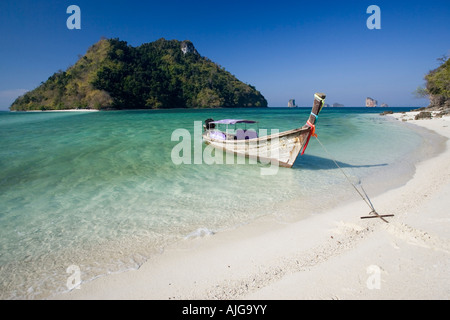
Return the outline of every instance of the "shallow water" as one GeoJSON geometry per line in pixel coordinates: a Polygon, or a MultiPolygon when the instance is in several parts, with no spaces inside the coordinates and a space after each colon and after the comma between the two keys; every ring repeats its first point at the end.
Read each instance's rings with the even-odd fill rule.
{"type": "Polygon", "coordinates": [[[88,281],[96,277],[137,267],[169,243],[216,232],[248,222],[265,215],[288,221],[319,213],[344,200],[355,199],[354,192],[330,157],[335,158],[354,182],[361,180],[370,193],[404,182],[413,172],[415,163],[435,149],[432,136],[425,141],[416,130],[379,116],[379,110],[361,108],[323,109],[317,125],[317,132],[328,153],[313,138],[304,156],[299,158],[292,169],[280,168],[275,175],[261,175],[262,164],[188,164],[174,165],[170,152],[180,142],[171,140],[172,131],[180,127],[194,134],[194,121],[203,121],[208,118],[242,118],[259,120],[259,128],[285,130],[302,126],[308,117],[310,109],[276,109],[159,110],[151,111],[128,111],[85,113],[0,113],[0,292],[1,299],[28,298],[44,298],[68,289],[68,266],[79,266],[82,281],[88,281]],[[281,210],[282,205],[292,201],[303,204],[292,210],[281,210]]]}

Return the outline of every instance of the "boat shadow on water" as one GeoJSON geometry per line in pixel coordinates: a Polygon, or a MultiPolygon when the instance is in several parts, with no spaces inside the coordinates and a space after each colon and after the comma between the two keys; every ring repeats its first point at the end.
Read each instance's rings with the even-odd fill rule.
{"type": "MultiPolygon", "coordinates": [[[[292,168],[294,169],[311,170],[323,170],[338,169],[335,163],[332,159],[311,155],[305,154],[297,160],[294,164],[292,168]]],[[[339,161],[336,161],[338,165],[342,168],[361,168],[378,167],[387,166],[387,163],[377,164],[373,164],[357,165],[343,162],[339,161]]]]}

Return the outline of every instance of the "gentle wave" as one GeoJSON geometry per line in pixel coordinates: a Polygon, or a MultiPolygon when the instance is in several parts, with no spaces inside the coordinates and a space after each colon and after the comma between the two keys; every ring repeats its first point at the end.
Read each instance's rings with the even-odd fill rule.
{"type": "Polygon", "coordinates": [[[191,239],[198,238],[202,238],[207,236],[211,236],[215,234],[216,232],[213,231],[208,229],[209,228],[200,228],[188,234],[184,239],[188,240],[191,239]]]}

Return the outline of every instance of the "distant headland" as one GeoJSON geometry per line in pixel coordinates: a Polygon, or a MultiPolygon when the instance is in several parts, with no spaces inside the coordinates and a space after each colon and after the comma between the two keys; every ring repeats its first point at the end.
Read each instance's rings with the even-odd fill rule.
{"type": "Polygon", "coordinates": [[[10,108],[11,111],[85,109],[105,110],[130,109],[187,108],[257,107],[268,107],[265,97],[251,85],[243,83],[222,67],[199,54],[191,41],[166,40],[162,38],[154,42],[144,44],[138,47],[133,47],[118,39],[103,39],[91,46],[85,55],[65,71],[58,71],[35,89],[26,93],[14,101],[10,108]]]}

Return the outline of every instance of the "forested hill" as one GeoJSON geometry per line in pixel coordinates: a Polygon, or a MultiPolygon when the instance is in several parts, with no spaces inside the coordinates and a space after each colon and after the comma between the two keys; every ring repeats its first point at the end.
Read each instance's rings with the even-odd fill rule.
{"type": "Polygon", "coordinates": [[[57,72],[35,89],[18,98],[9,109],[13,111],[39,110],[84,109],[131,109],[229,107],[267,107],[267,101],[255,88],[240,81],[234,76],[207,58],[200,55],[190,41],[182,41],[161,39],[135,47],[117,39],[103,39],[91,46],[83,57],[65,71],[57,72]]]}

